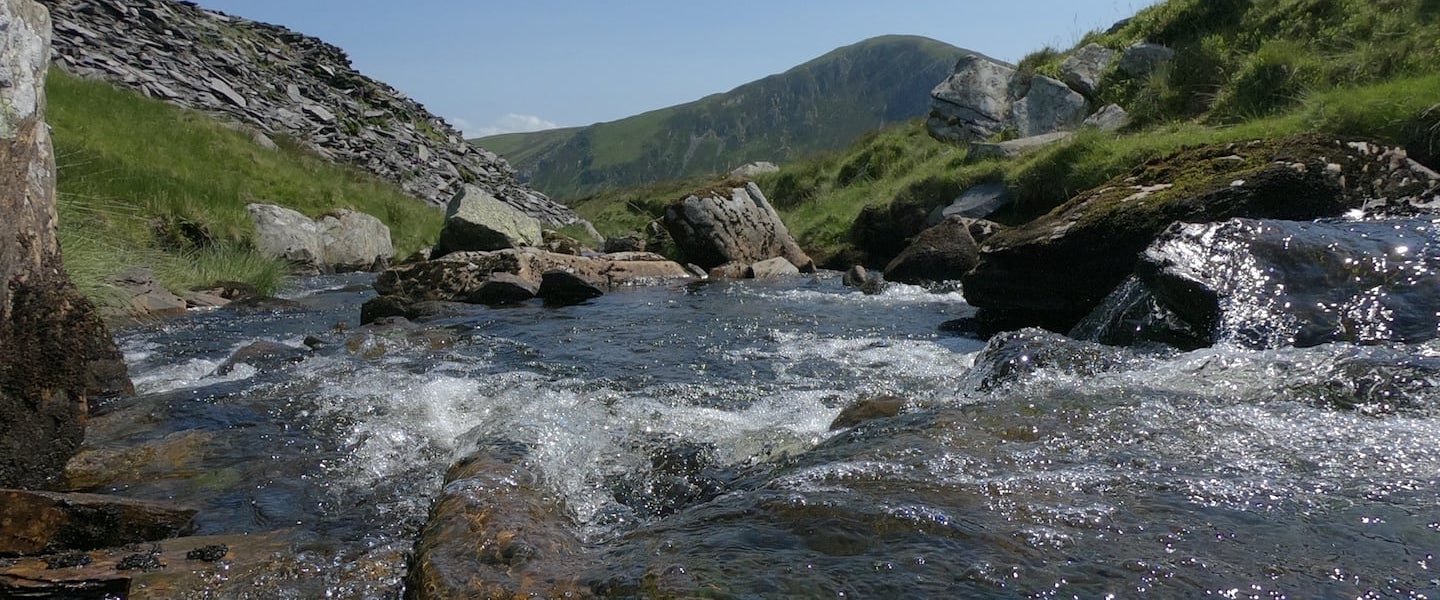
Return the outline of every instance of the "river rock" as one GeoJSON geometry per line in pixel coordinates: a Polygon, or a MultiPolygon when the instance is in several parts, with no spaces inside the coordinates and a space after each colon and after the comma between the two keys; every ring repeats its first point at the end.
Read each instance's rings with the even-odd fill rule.
{"type": "Polygon", "coordinates": [[[539,221],[500,201],[487,192],[477,187],[467,185],[462,191],[454,196],[447,206],[446,216],[437,247],[437,257],[454,252],[477,251],[489,251],[537,245],[541,243],[543,235],[539,221]]]}
{"type": "Polygon", "coordinates": [[[48,554],[74,550],[88,550],[171,538],[189,531],[196,511],[166,503],[125,499],[117,497],[88,494],[64,494],[0,489],[0,556],[19,556],[48,554]]]}
{"type": "Polygon", "coordinates": [[[1428,218],[1358,222],[1307,222],[1238,219],[1208,224],[1175,224],[1143,253],[1136,273],[1159,303],[1211,338],[1257,348],[1306,347],[1333,342],[1372,344],[1388,342],[1419,343],[1440,337],[1440,238],[1440,225],[1428,218]]]}
{"type": "Polygon", "coordinates": [[[937,225],[948,217],[956,216],[977,219],[984,219],[1013,204],[1013,197],[1004,183],[982,183],[967,189],[949,205],[935,209],[926,220],[929,226],[937,225]]]}
{"type": "Polygon", "coordinates": [[[305,215],[294,210],[270,204],[248,204],[247,209],[255,230],[254,246],[262,255],[283,259],[293,264],[317,267],[322,264],[324,253],[322,238],[319,229],[314,221],[305,215]]]}
{"type": "Polygon", "coordinates": [[[960,143],[986,139],[1002,131],[1009,123],[1012,101],[1010,91],[1017,69],[1012,65],[972,52],[959,59],[953,73],[932,91],[932,110],[927,121],[927,130],[932,137],[943,142],[960,143]]]}
{"type": "Polygon", "coordinates": [[[745,279],[749,276],[749,265],[736,261],[732,261],[710,269],[707,274],[710,279],[725,280],[736,280],[745,279]]]}
{"type": "Polygon", "coordinates": [[[45,117],[45,80],[50,58],[51,23],[45,8],[29,0],[0,0],[0,161],[0,486],[32,488],[58,484],[65,464],[82,443],[89,399],[101,393],[133,393],[123,359],[92,304],[76,291],[63,266],[56,234],[55,158],[45,117]]]}
{"type": "Polygon", "coordinates": [[[126,296],[127,300],[125,310],[127,315],[144,316],[173,316],[184,314],[190,305],[186,300],[169,291],[156,282],[153,270],[143,267],[136,267],[128,270],[114,279],[114,287],[126,296]]]}
{"type": "Polygon", "coordinates": [[[376,270],[376,266],[383,266],[395,256],[389,228],[378,219],[370,215],[346,209],[338,209],[318,219],[317,226],[322,248],[324,265],[336,271],[343,272],[376,270]]]}
{"type": "Polygon", "coordinates": [[[755,183],[747,183],[743,187],[723,188],[698,192],[666,208],[664,224],[687,261],[705,268],[713,268],[729,262],[755,263],[777,257],[783,257],[804,272],[814,271],[814,263],[796,243],[778,214],[755,183]]]}
{"type": "Polygon", "coordinates": [[[557,269],[543,273],[538,295],[548,303],[561,304],[572,304],[603,296],[605,292],[599,286],[582,276],[569,271],[557,269]]]}
{"type": "Polygon", "coordinates": [[[885,395],[861,399],[842,410],[831,423],[828,429],[834,431],[857,426],[869,421],[893,417],[901,413],[907,404],[907,400],[896,396],[885,395]]]}
{"type": "Polygon", "coordinates": [[[1061,80],[1077,92],[1087,97],[1093,97],[1098,90],[1101,79],[1115,59],[1116,52],[1093,42],[1076,50],[1060,64],[1061,80]]]}
{"type": "Polygon", "coordinates": [[[576,579],[589,561],[562,502],[551,495],[537,469],[528,461],[529,449],[518,443],[485,439],[475,445],[475,452],[450,468],[441,494],[437,497],[419,537],[407,583],[407,598],[418,600],[462,598],[589,598],[594,594],[576,579]]]}
{"type": "Polygon", "coordinates": [[[57,557],[29,558],[0,562],[0,598],[124,598],[128,600],[165,600],[177,598],[220,598],[269,597],[266,581],[275,579],[278,572],[295,572],[297,567],[292,546],[276,533],[176,538],[157,545],[109,548],[68,555],[69,568],[51,568],[57,557]],[[157,565],[151,569],[123,569],[119,567],[139,563],[157,565]]]}
{"type": "Polygon", "coordinates": [[[1045,76],[1035,75],[1031,81],[1028,93],[1013,105],[1013,121],[1022,139],[1063,131],[1070,131],[1078,128],[1088,115],[1088,102],[1085,97],[1062,82],[1045,76]]]}
{"type": "Polygon", "coordinates": [[[800,275],[801,271],[787,260],[783,258],[778,257],[749,265],[747,272],[748,278],[759,279],[778,279],[800,275]]]}
{"type": "Polygon", "coordinates": [[[1139,78],[1148,76],[1174,59],[1175,51],[1162,45],[1143,42],[1139,42],[1126,49],[1119,60],[1117,67],[1119,71],[1129,76],[1139,78]]]}
{"type": "Polygon", "coordinates": [[[865,295],[876,295],[884,292],[888,285],[884,279],[883,274],[871,272],[862,265],[854,265],[842,278],[843,285],[861,290],[865,295]]]}
{"type": "Polygon", "coordinates": [[[1175,221],[1208,222],[1240,217],[1286,219],[1310,219],[1342,215],[1348,211],[1404,212],[1433,199],[1437,183],[1411,168],[1402,150],[1317,136],[1302,136],[1284,139],[1214,145],[1181,151],[1167,158],[1152,161],[1093,190],[1086,191],[1050,213],[1024,225],[1004,230],[982,244],[979,264],[962,281],[967,302],[986,311],[1006,313],[1011,324],[1048,326],[1066,332],[1095,308],[1132,273],[1139,254],[1175,221]]]}
{"type": "Polygon", "coordinates": [[[533,281],[508,273],[498,272],[489,275],[468,299],[476,303],[490,305],[512,304],[531,299],[539,295],[540,289],[533,281]]]}
{"type": "Polygon", "coordinates": [[[980,392],[1023,384],[1025,380],[1044,370],[1051,370],[1071,376],[1087,377],[1133,365],[1138,358],[1131,350],[1072,339],[1046,330],[1028,329],[1001,333],[990,338],[985,348],[977,354],[973,366],[965,375],[966,386],[980,392]]]}
{"type": "Polygon", "coordinates": [[[608,253],[629,252],[642,252],[646,251],[647,247],[645,239],[640,234],[628,234],[626,235],[607,238],[603,248],[604,252],[608,253]]]}
{"type": "Polygon", "coordinates": [[[922,233],[898,256],[885,267],[885,277],[888,281],[913,284],[958,280],[972,269],[978,261],[979,246],[971,232],[971,226],[976,220],[963,217],[951,217],[922,233]]]}
{"type": "Polygon", "coordinates": [[[484,303],[491,296],[481,288],[494,274],[503,273],[519,278],[518,284],[540,290],[543,274],[552,271],[566,271],[602,291],[618,287],[692,278],[693,274],[682,265],[648,253],[598,256],[576,256],[552,253],[534,247],[490,252],[457,252],[433,260],[397,266],[382,272],[376,279],[374,287],[381,295],[395,298],[383,302],[372,299],[371,313],[389,312],[388,316],[401,315],[394,306],[425,301],[484,303]],[[393,305],[385,310],[385,303],[393,305]]]}

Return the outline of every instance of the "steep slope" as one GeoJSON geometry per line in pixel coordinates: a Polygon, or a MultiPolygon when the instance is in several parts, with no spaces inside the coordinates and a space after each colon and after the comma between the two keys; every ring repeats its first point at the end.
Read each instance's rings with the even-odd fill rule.
{"type": "Polygon", "coordinates": [[[481,185],[505,201],[555,227],[576,221],[574,213],[514,180],[513,171],[503,159],[472,147],[447,123],[391,87],[355,72],[343,50],[284,28],[245,20],[172,0],[42,0],[54,16],[56,65],[71,73],[109,81],[177,105],[220,115],[272,136],[293,138],[315,153],[338,162],[353,165],[400,185],[409,195],[439,205],[466,183],[481,185]]]}
{"type": "Polygon", "coordinates": [[[577,128],[487,137],[473,142],[508,158],[533,186],[557,197],[571,199],[609,187],[636,185],[700,174],[718,173],[751,161],[785,162],[821,151],[844,147],[866,132],[923,115],[928,111],[928,91],[946,75],[963,51],[942,42],[915,36],[884,36],[844,47],[787,71],[700,100],[615,121],[577,128]]]}

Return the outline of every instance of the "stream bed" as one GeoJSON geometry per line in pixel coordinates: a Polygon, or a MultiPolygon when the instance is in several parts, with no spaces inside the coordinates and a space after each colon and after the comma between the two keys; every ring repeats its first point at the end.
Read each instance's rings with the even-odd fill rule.
{"type": "Polygon", "coordinates": [[[577,306],[472,307],[416,324],[357,328],[360,304],[372,296],[368,275],[304,279],[283,295],[296,303],[280,310],[216,311],[123,331],[118,336],[141,396],[100,407],[71,478],[86,490],[181,502],[200,509],[197,535],[280,533],[292,551],[252,587],[256,598],[396,598],[402,594],[409,555],[449,466],[485,439],[519,444],[588,551],[574,576],[591,591],[606,596],[797,597],[998,597],[1440,598],[1440,343],[1257,350],[1223,347],[1187,352],[1114,350],[1032,332],[1002,336],[989,343],[938,332],[939,323],[973,314],[960,295],[898,285],[875,297],[842,287],[837,276],[626,289],[577,306]],[[905,398],[902,414],[831,432],[830,423],[848,404],[879,394],[905,398]]]}

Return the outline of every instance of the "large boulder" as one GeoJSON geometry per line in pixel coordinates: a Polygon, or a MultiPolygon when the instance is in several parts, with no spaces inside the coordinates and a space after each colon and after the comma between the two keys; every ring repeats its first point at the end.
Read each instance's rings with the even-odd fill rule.
{"type": "Polygon", "coordinates": [[[978,224],[976,220],[963,217],[949,217],[937,225],[923,232],[898,256],[885,267],[885,277],[888,281],[913,284],[958,280],[975,266],[978,261],[979,248],[971,230],[972,224],[978,224]]]}
{"type": "Polygon", "coordinates": [[[1013,121],[1020,136],[1026,138],[1077,129],[1087,116],[1089,104],[1085,97],[1062,82],[1045,76],[1037,75],[1032,78],[1028,93],[1013,105],[1013,121]]]}
{"type": "Polygon", "coordinates": [[[1093,309],[1133,272],[1138,254],[1174,222],[1216,222],[1236,217],[1302,220],[1338,216],[1352,210],[1400,213],[1432,198],[1436,185],[1433,175],[1406,158],[1403,150],[1316,136],[1303,136],[1284,139],[1213,145],[1187,150],[1146,164],[1074,199],[1032,222],[999,233],[982,245],[979,264],[962,280],[967,301],[1015,325],[1038,325],[1067,330],[1093,309]]]}
{"type": "Polygon", "coordinates": [[[750,264],[781,256],[803,271],[814,271],[814,262],[796,243],[778,214],[755,183],[748,183],[741,187],[726,187],[698,192],[668,206],[663,223],[687,261],[709,269],[731,262],[750,264]]]}
{"type": "Polygon", "coordinates": [[[30,0],[0,0],[0,125],[0,487],[41,487],[58,484],[65,464],[82,442],[89,398],[104,391],[132,392],[122,357],[92,304],[76,291],[64,269],[56,236],[55,158],[45,118],[45,78],[50,59],[51,24],[46,9],[30,0]]]}
{"type": "Polygon", "coordinates": [[[1140,280],[1160,304],[1215,342],[1224,341],[1260,348],[1303,347],[1339,341],[1363,344],[1390,342],[1419,343],[1440,337],[1440,248],[1440,227],[1433,218],[1354,222],[1305,222],[1240,219],[1208,224],[1175,224],[1143,253],[1136,271],[1140,280]]]}
{"type": "Polygon", "coordinates": [[[388,263],[395,255],[389,228],[377,218],[367,214],[339,208],[317,220],[317,228],[321,239],[324,265],[334,270],[344,272],[373,270],[376,266],[388,263]]]}
{"type": "Polygon", "coordinates": [[[1173,60],[1175,56],[1175,51],[1162,45],[1151,43],[1139,42],[1126,49],[1119,60],[1117,68],[1120,72],[1133,77],[1144,77],[1148,76],[1173,60]]]}
{"type": "Polygon", "coordinates": [[[943,142],[959,143],[986,139],[1000,132],[1009,122],[1012,101],[1011,86],[1016,74],[1016,68],[1012,65],[972,52],[958,60],[954,73],[932,90],[932,111],[927,122],[927,130],[932,137],[943,142]]]}
{"type": "Polygon", "coordinates": [[[579,573],[591,562],[563,504],[548,490],[525,445],[502,440],[482,440],[475,444],[474,452],[448,469],[442,493],[436,499],[418,539],[407,583],[407,597],[416,600],[462,598],[593,597],[593,592],[579,580],[579,573]]]}
{"type": "Polygon", "coordinates": [[[324,247],[319,227],[311,218],[294,210],[271,204],[252,203],[246,206],[255,230],[254,245],[257,251],[266,256],[285,260],[293,264],[309,267],[319,267],[324,261],[324,247]]]}
{"type": "Polygon", "coordinates": [[[478,251],[490,251],[539,245],[543,239],[541,223],[536,219],[501,201],[479,187],[467,185],[451,199],[447,207],[445,221],[436,250],[436,257],[455,252],[478,251]]]}
{"type": "Polygon", "coordinates": [[[1094,43],[1090,43],[1076,50],[1061,63],[1060,68],[1061,80],[1073,89],[1087,97],[1094,97],[1098,90],[1100,81],[1115,59],[1116,55],[1114,51],[1094,43]]]}

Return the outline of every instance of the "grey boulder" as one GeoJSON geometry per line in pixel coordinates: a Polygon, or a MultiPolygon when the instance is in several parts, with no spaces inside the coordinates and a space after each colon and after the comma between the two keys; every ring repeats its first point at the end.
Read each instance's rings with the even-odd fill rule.
{"type": "Polygon", "coordinates": [[[814,262],[797,244],[778,214],[755,183],[726,190],[711,190],[691,195],[667,208],[663,223],[686,260],[709,270],[730,262],[750,264],[778,257],[783,257],[802,271],[814,271],[814,262]]]}
{"type": "Polygon", "coordinates": [[[1029,91],[1025,96],[1014,104],[1013,119],[1021,137],[1030,137],[1075,129],[1083,122],[1088,113],[1088,102],[1085,97],[1065,84],[1052,78],[1037,75],[1033,77],[1029,91]]]}
{"type": "Polygon", "coordinates": [[[483,189],[471,185],[467,185],[452,198],[447,206],[446,217],[437,249],[438,256],[454,252],[471,251],[490,251],[539,245],[543,238],[541,223],[517,209],[501,201],[483,189]]]}
{"type": "Polygon", "coordinates": [[[800,275],[800,270],[784,258],[778,257],[751,264],[748,270],[749,277],[756,279],[776,279],[800,275]]]}
{"type": "Polygon", "coordinates": [[[1012,103],[1010,88],[1016,74],[1015,66],[975,53],[970,53],[959,60],[952,75],[932,90],[932,111],[927,122],[927,129],[930,135],[940,141],[956,143],[985,139],[1001,131],[1008,123],[1012,103]]]}
{"type": "Polygon", "coordinates": [[[1121,73],[1135,77],[1144,77],[1153,73],[1161,67],[1174,59],[1175,51],[1159,44],[1140,42],[1126,49],[1119,60],[1117,67],[1121,73]]]}
{"type": "Polygon", "coordinates": [[[1114,51],[1094,43],[1090,43],[1076,50],[1060,64],[1061,80],[1076,91],[1088,97],[1093,97],[1098,90],[1101,79],[1114,61],[1116,56],[1114,51]]]}
{"type": "Polygon", "coordinates": [[[325,264],[337,271],[359,271],[370,270],[393,259],[395,254],[389,228],[378,219],[370,215],[345,209],[341,209],[321,218],[317,223],[321,239],[325,264]]]}
{"type": "Polygon", "coordinates": [[[954,216],[982,219],[990,216],[1013,203],[1013,198],[1004,183],[985,183],[969,188],[953,201],[950,205],[938,208],[932,212],[927,222],[931,226],[937,225],[945,219],[954,216]]]}
{"type": "Polygon", "coordinates": [[[256,250],[265,256],[282,259],[297,265],[316,266],[321,265],[324,254],[322,238],[317,224],[306,215],[290,209],[270,204],[248,204],[247,209],[255,229],[254,243],[256,250]]]}

